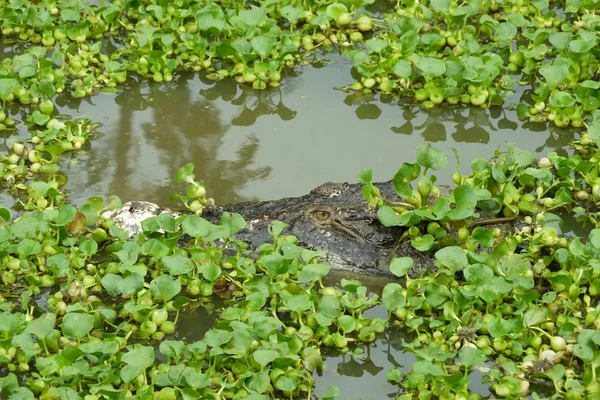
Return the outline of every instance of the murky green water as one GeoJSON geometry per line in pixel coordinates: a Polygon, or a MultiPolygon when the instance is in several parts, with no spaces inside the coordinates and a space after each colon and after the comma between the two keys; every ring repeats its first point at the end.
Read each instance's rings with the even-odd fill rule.
{"type": "Polygon", "coordinates": [[[103,94],[79,101],[58,101],[62,113],[86,116],[103,123],[102,135],[92,143],[92,151],[68,170],[70,199],[79,205],[90,196],[117,194],[124,201],[142,199],[172,207],[169,196],[182,188],[170,182],[177,169],[188,162],[194,162],[196,175],[206,181],[209,194],[219,203],[237,202],[253,198],[270,199],[301,195],[325,181],[355,181],[356,174],[363,168],[373,168],[375,180],[390,180],[403,161],[414,161],[416,147],[425,140],[449,154],[450,164],[437,175],[448,182],[454,166],[451,148],[458,148],[464,171],[468,171],[471,159],[478,156],[488,157],[508,142],[516,142],[523,148],[540,153],[559,150],[572,138],[572,134],[517,120],[515,113],[498,107],[488,110],[477,108],[466,109],[444,108],[425,111],[417,107],[401,107],[396,99],[352,95],[333,89],[351,82],[350,63],[342,57],[335,56],[322,68],[308,67],[299,69],[296,76],[285,79],[281,90],[255,91],[228,80],[215,83],[190,74],[168,84],[140,83],[131,79],[120,95],[103,94]]]}
{"type": "MultiPolygon", "coordinates": [[[[120,95],[101,94],[90,99],[64,101],[66,96],[57,100],[60,112],[74,116],[85,116],[102,123],[102,135],[93,141],[91,151],[67,168],[69,197],[73,203],[82,204],[90,196],[119,195],[123,201],[146,200],[166,206],[176,206],[168,197],[182,188],[170,182],[178,168],[189,162],[194,162],[196,175],[205,180],[210,195],[220,204],[251,199],[273,199],[304,194],[325,181],[354,181],[360,169],[373,168],[375,180],[390,180],[403,161],[414,161],[415,148],[426,140],[446,152],[451,160],[448,167],[437,175],[447,184],[455,165],[450,149],[457,148],[461,158],[463,172],[469,171],[470,161],[477,156],[490,157],[498,147],[514,141],[522,148],[541,154],[551,151],[564,152],[563,146],[573,138],[573,133],[517,120],[515,113],[498,107],[489,110],[444,108],[426,111],[417,107],[401,106],[397,99],[351,95],[335,89],[351,82],[350,61],[334,55],[326,66],[300,68],[295,76],[286,78],[280,90],[258,91],[239,86],[231,81],[213,82],[189,74],[167,84],[141,83],[131,78],[120,95]]],[[[318,378],[317,395],[333,384],[342,390],[342,399],[379,399],[397,396],[397,388],[386,382],[385,375],[390,368],[410,369],[414,356],[402,353],[402,340],[407,334],[398,328],[389,328],[371,348],[369,354],[358,358],[333,354],[327,360],[327,370],[318,378]]],[[[199,339],[212,325],[214,316],[202,308],[181,317],[176,338],[199,339]]],[[[383,282],[370,281],[369,286],[376,292],[381,290],[383,282]]],[[[384,310],[376,307],[371,316],[384,316],[384,310]]],[[[483,373],[474,373],[473,381],[478,382],[483,373]]],[[[482,385],[477,391],[485,395],[489,391],[482,385]]]]}

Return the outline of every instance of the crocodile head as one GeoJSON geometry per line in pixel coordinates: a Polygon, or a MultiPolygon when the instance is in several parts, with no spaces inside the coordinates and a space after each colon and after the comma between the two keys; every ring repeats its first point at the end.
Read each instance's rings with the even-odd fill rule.
{"type": "Polygon", "coordinates": [[[335,206],[324,204],[308,208],[303,215],[307,221],[317,228],[328,231],[359,243],[369,243],[378,247],[388,247],[392,246],[397,242],[399,230],[395,229],[385,228],[378,222],[376,212],[348,206],[333,207],[335,206]]]}

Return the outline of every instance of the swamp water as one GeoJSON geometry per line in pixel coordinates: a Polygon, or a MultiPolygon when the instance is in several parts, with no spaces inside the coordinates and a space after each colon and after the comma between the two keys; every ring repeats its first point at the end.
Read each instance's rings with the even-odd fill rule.
{"type": "MultiPolygon", "coordinates": [[[[455,162],[450,149],[456,148],[460,156],[462,172],[470,171],[470,161],[476,157],[491,157],[497,148],[506,149],[506,143],[516,143],[522,148],[542,155],[553,150],[565,154],[564,146],[573,138],[573,132],[519,121],[515,112],[497,107],[486,109],[443,108],[427,110],[408,105],[401,105],[397,99],[351,95],[335,89],[349,83],[351,63],[341,57],[334,57],[320,67],[306,67],[297,70],[296,75],[285,79],[281,88],[276,90],[255,91],[228,80],[215,83],[194,75],[182,76],[170,83],[158,84],[129,80],[120,94],[100,94],[89,99],[65,101],[59,96],[56,102],[61,112],[73,116],[83,116],[102,123],[100,136],[92,141],[91,151],[67,166],[69,198],[76,205],[82,205],[88,197],[98,195],[118,195],[123,201],[145,200],[171,207],[177,206],[168,197],[182,189],[171,180],[178,168],[189,162],[195,163],[195,174],[205,181],[209,195],[219,203],[237,202],[251,199],[276,199],[304,194],[326,181],[356,182],[356,174],[363,168],[374,168],[374,180],[390,180],[402,162],[413,160],[418,144],[429,142],[449,156],[449,165],[437,174],[443,183],[449,183],[455,162]]],[[[340,400],[396,398],[399,387],[386,382],[386,372],[395,367],[408,372],[415,358],[411,353],[403,353],[402,341],[407,337],[405,331],[394,327],[388,329],[361,355],[327,353],[326,370],[317,378],[316,398],[334,384],[341,389],[340,400]]],[[[182,315],[173,339],[199,340],[213,324],[215,315],[202,307],[193,312],[182,315]]],[[[385,282],[355,275],[344,277],[361,279],[375,293],[380,294],[385,282]]],[[[488,386],[478,384],[484,372],[476,371],[471,376],[476,391],[484,396],[490,394],[488,386]]],[[[385,317],[386,310],[381,305],[369,311],[367,317],[385,317]]],[[[332,280],[339,282],[343,275],[333,272],[332,280]]],[[[9,148],[14,137],[4,141],[9,148]]]]}

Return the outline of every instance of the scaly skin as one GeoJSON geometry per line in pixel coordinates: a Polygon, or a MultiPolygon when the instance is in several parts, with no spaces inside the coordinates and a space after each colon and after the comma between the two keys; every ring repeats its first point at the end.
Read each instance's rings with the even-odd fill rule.
{"type": "MultiPolygon", "coordinates": [[[[406,256],[413,258],[415,265],[410,275],[415,276],[420,274],[426,269],[434,268],[434,259],[433,252],[422,252],[415,250],[406,238],[406,229],[402,227],[385,227],[379,223],[376,211],[368,209],[367,203],[362,194],[362,184],[327,183],[316,188],[304,196],[273,201],[251,201],[222,206],[217,206],[205,211],[203,218],[217,224],[224,211],[240,214],[247,221],[247,226],[236,234],[237,239],[249,244],[250,249],[255,249],[264,243],[272,241],[268,228],[273,221],[278,220],[288,224],[281,234],[296,236],[300,245],[313,250],[323,250],[326,255],[323,261],[331,264],[332,268],[389,274],[389,264],[392,258],[406,256]]],[[[114,219],[117,224],[133,233],[139,232],[142,219],[164,212],[176,214],[172,211],[146,202],[132,202],[124,204],[122,208],[104,215],[114,219]]],[[[390,201],[399,201],[391,182],[376,184],[383,198],[390,201]]],[[[473,222],[470,227],[511,222],[515,219],[495,218],[473,222]]]]}

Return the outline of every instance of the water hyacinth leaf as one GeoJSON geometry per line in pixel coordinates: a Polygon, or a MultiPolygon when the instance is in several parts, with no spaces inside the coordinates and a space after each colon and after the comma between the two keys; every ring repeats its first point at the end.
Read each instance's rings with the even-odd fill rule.
{"type": "Polygon", "coordinates": [[[1,79],[0,80],[0,99],[5,100],[16,90],[21,86],[17,80],[16,79],[8,78],[3,78],[1,79]]]}
{"type": "Polygon", "coordinates": [[[224,330],[215,329],[211,329],[204,335],[203,341],[209,346],[214,348],[219,347],[224,344],[229,342],[232,339],[233,335],[232,333],[224,330]]]}
{"type": "Polygon", "coordinates": [[[202,270],[202,274],[205,279],[211,282],[213,282],[217,280],[221,275],[222,270],[221,269],[217,264],[211,263],[202,270]]]}
{"type": "Polygon", "coordinates": [[[430,234],[425,234],[425,235],[417,237],[411,240],[411,245],[416,249],[420,251],[427,251],[431,249],[434,245],[435,243],[435,238],[430,234]]]}
{"type": "Polygon", "coordinates": [[[54,322],[48,318],[44,316],[36,319],[27,324],[27,327],[25,331],[34,335],[39,339],[43,339],[53,332],[54,328],[54,322]]]}
{"type": "Polygon", "coordinates": [[[338,326],[342,329],[344,334],[347,334],[353,332],[356,328],[356,322],[354,318],[352,316],[348,315],[344,315],[339,318],[338,319],[338,326]]]}
{"type": "Polygon", "coordinates": [[[404,60],[399,60],[395,65],[392,72],[396,75],[401,78],[410,78],[412,75],[412,67],[410,63],[408,61],[404,60]]]}
{"type": "Polygon", "coordinates": [[[435,253],[436,261],[436,265],[450,269],[452,272],[456,272],[461,269],[468,265],[468,260],[464,250],[460,247],[456,246],[449,246],[439,250],[435,253]]]}
{"type": "Polygon", "coordinates": [[[191,184],[194,183],[195,175],[193,174],[194,166],[192,163],[189,163],[179,169],[176,173],[174,178],[176,183],[182,183],[186,182],[191,184]]]}
{"type": "Polygon", "coordinates": [[[159,347],[159,351],[167,357],[178,358],[182,356],[185,350],[186,346],[183,341],[167,340],[160,343],[159,347]]]}
{"type": "Polygon", "coordinates": [[[280,375],[275,382],[274,387],[284,392],[293,392],[297,387],[297,383],[295,380],[288,377],[284,375],[280,375]]]}
{"type": "Polygon", "coordinates": [[[396,226],[402,226],[407,222],[406,218],[402,217],[403,216],[397,214],[391,207],[387,206],[382,206],[377,210],[378,219],[381,223],[383,225],[387,227],[396,226]]]}
{"type": "Polygon", "coordinates": [[[171,256],[162,256],[162,262],[165,269],[170,275],[175,276],[188,273],[192,271],[195,267],[194,263],[188,258],[180,254],[176,254],[171,256]]]}
{"type": "Polygon", "coordinates": [[[296,24],[300,19],[304,17],[305,13],[303,9],[304,8],[298,7],[300,6],[294,7],[291,5],[286,5],[280,9],[280,13],[286,20],[292,24],[296,24]]]}
{"type": "Polygon", "coordinates": [[[182,375],[182,379],[188,386],[196,389],[200,389],[204,388],[208,386],[210,382],[210,377],[209,375],[198,372],[191,368],[186,368],[182,375]]]}
{"type": "Polygon", "coordinates": [[[280,356],[279,352],[272,350],[262,349],[258,349],[253,352],[253,359],[263,368],[269,364],[274,360],[280,356]]]}
{"type": "Polygon", "coordinates": [[[548,308],[544,307],[540,307],[531,309],[526,312],[523,318],[523,322],[524,326],[529,327],[536,326],[551,319],[551,313],[548,308]]]}
{"type": "Polygon", "coordinates": [[[478,285],[491,282],[494,275],[494,273],[491,268],[484,264],[472,264],[465,267],[463,272],[466,280],[471,284],[478,285]]]}
{"type": "Polygon", "coordinates": [[[125,294],[132,295],[136,293],[142,289],[144,284],[144,279],[142,275],[137,273],[132,273],[124,278],[118,283],[118,287],[121,293],[125,294]]]}
{"type": "Polygon", "coordinates": [[[265,392],[269,389],[270,379],[268,373],[265,371],[260,371],[260,372],[253,374],[249,377],[245,383],[248,389],[257,392],[257,393],[252,394],[245,398],[247,400],[268,400],[271,398],[267,395],[259,394],[265,392]]]}
{"type": "Polygon", "coordinates": [[[121,369],[120,374],[121,379],[126,383],[131,381],[141,373],[151,366],[154,362],[155,357],[154,348],[150,346],[144,346],[137,344],[131,349],[131,347],[128,352],[124,354],[121,359],[126,365],[121,369]]]}
{"type": "Polygon", "coordinates": [[[384,288],[382,295],[382,299],[383,305],[387,308],[389,312],[394,312],[397,308],[406,306],[406,300],[403,294],[403,289],[399,284],[395,283],[388,283],[384,288]]]}
{"type": "Polygon", "coordinates": [[[234,213],[224,212],[220,220],[219,225],[229,227],[229,232],[228,236],[233,236],[242,229],[246,227],[246,222],[241,215],[234,213]]]}
{"type": "Polygon", "coordinates": [[[357,176],[357,181],[360,183],[366,184],[371,183],[372,179],[372,169],[365,169],[361,171],[360,171],[358,175],[357,176]]]}
{"type": "Polygon", "coordinates": [[[367,48],[368,53],[380,53],[385,49],[388,47],[388,43],[386,40],[380,39],[370,39],[365,42],[366,49],[367,48]]]}
{"type": "Polygon", "coordinates": [[[284,306],[290,310],[300,313],[310,308],[314,304],[310,300],[310,296],[306,293],[295,295],[285,295],[286,292],[283,292],[282,294],[284,306]]]}
{"type": "Polygon", "coordinates": [[[339,3],[334,3],[327,6],[326,10],[326,14],[332,19],[336,21],[338,21],[341,15],[348,12],[348,8],[343,4],[339,3]]]}
{"type": "Polygon", "coordinates": [[[56,254],[49,257],[48,258],[46,263],[49,268],[54,274],[56,276],[67,275],[72,272],[71,267],[69,262],[64,254],[60,253],[61,254],[56,254]]]}
{"type": "Polygon", "coordinates": [[[430,57],[420,57],[416,63],[416,67],[421,70],[423,75],[428,78],[437,77],[443,75],[446,71],[446,64],[441,60],[436,58],[430,57]]]}
{"type": "Polygon", "coordinates": [[[416,155],[418,163],[422,166],[427,169],[439,170],[445,167],[448,163],[448,159],[444,152],[435,149],[428,143],[424,143],[419,145],[416,151],[416,155]]]}
{"type": "Polygon", "coordinates": [[[447,217],[454,220],[462,220],[472,216],[475,211],[476,206],[478,201],[477,194],[473,188],[467,185],[460,185],[455,189],[453,193],[456,205],[455,209],[451,209],[447,214],[447,217]]]}
{"type": "Polygon", "coordinates": [[[116,296],[121,294],[121,290],[120,285],[123,279],[121,276],[114,274],[107,274],[102,277],[101,282],[102,286],[106,289],[108,294],[112,296],[116,296]]]}
{"type": "Polygon", "coordinates": [[[595,249],[600,250],[600,229],[596,228],[591,231],[589,235],[589,241],[590,243],[595,249]]]}
{"type": "Polygon", "coordinates": [[[569,68],[565,65],[558,65],[549,63],[542,66],[539,71],[544,78],[546,82],[550,87],[555,88],[562,84],[565,80],[569,73],[569,68]]]}
{"type": "Polygon", "coordinates": [[[6,222],[10,221],[11,215],[11,213],[9,209],[4,207],[0,207],[0,219],[6,223],[6,222]]]}
{"type": "Polygon", "coordinates": [[[67,313],[63,318],[61,326],[62,330],[65,335],[74,339],[80,339],[84,337],[93,329],[94,325],[94,319],[93,315],[71,312],[73,313],[67,313]]]}
{"type": "Polygon", "coordinates": [[[197,238],[207,237],[211,231],[212,224],[206,220],[194,214],[186,216],[182,223],[182,227],[184,232],[190,236],[197,238]]]}
{"type": "Polygon", "coordinates": [[[412,189],[410,185],[410,182],[418,178],[420,174],[421,168],[418,163],[403,163],[399,170],[395,175],[393,179],[393,185],[399,197],[404,198],[409,198],[412,194],[412,189]]]}
{"type": "Polygon", "coordinates": [[[257,26],[263,22],[267,20],[264,9],[251,4],[250,9],[243,9],[239,11],[239,16],[246,25],[253,26],[257,26]]]}
{"type": "Polygon", "coordinates": [[[499,42],[508,41],[512,41],[515,36],[516,36],[517,32],[517,28],[512,23],[508,22],[501,22],[497,27],[494,33],[494,40],[499,42]]]}
{"type": "Polygon", "coordinates": [[[273,51],[278,40],[274,37],[268,36],[259,36],[255,37],[251,40],[251,44],[254,51],[263,59],[270,55],[273,51]]]}
{"type": "Polygon", "coordinates": [[[152,294],[154,298],[161,299],[166,302],[173,298],[175,296],[180,293],[181,289],[181,283],[176,279],[168,275],[162,275],[150,281],[150,289],[152,294]]]}
{"type": "Polygon", "coordinates": [[[477,227],[472,231],[472,236],[482,247],[487,248],[492,248],[495,239],[492,231],[483,227],[477,227]]]}
{"type": "Polygon", "coordinates": [[[41,250],[41,244],[37,241],[29,239],[25,239],[18,243],[17,252],[21,257],[26,258],[32,255],[39,253],[41,250]]]}
{"type": "Polygon", "coordinates": [[[309,264],[304,267],[301,271],[298,278],[298,282],[303,283],[314,282],[320,279],[329,273],[331,267],[327,264],[309,264]]]}
{"type": "Polygon", "coordinates": [[[406,275],[412,268],[414,264],[413,258],[407,257],[401,257],[399,258],[394,258],[390,264],[390,272],[398,277],[402,277],[406,275]]]}
{"type": "Polygon", "coordinates": [[[483,351],[477,348],[470,346],[462,346],[458,353],[458,357],[462,365],[464,365],[467,369],[478,365],[486,361],[487,357],[483,351]]]}

